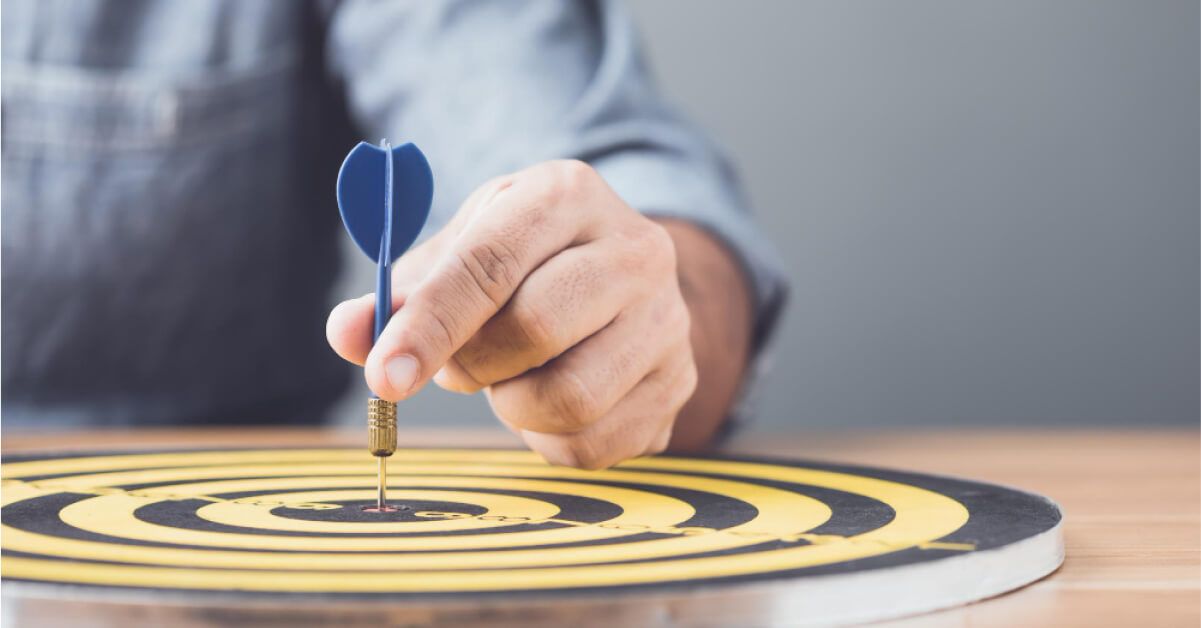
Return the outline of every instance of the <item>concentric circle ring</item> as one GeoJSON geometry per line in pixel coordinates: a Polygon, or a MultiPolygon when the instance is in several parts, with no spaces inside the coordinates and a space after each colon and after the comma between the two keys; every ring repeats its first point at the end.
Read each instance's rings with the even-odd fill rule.
{"type": "Polygon", "coordinates": [[[4,464],[4,578],[110,586],[221,591],[306,592],[356,596],[526,590],[570,590],[820,573],[837,565],[903,555],[919,561],[971,551],[976,545],[953,538],[970,520],[969,509],[954,496],[908,481],[828,467],[726,459],[654,458],[636,460],[602,472],[549,467],[528,451],[410,450],[396,453],[388,487],[397,502],[444,504],[443,510],[414,511],[401,520],[381,519],[354,506],[373,496],[375,464],[359,450],[311,450],[184,452],[37,459],[4,464]]]}

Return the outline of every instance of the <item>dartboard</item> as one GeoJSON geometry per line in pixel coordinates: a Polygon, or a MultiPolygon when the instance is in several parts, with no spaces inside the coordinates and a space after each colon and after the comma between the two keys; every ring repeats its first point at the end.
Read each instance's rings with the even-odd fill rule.
{"type": "Polygon", "coordinates": [[[1063,559],[1059,509],[1044,497],[988,484],[910,473],[786,460],[709,457],[654,457],[633,460],[607,470],[590,471],[550,466],[525,451],[468,449],[399,449],[389,464],[388,495],[395,512],[367,512],[376,495],[376,463],[361,450],[335,448],[164,452],[9,458],[3,466],[3,577],[10,583],[54,583],[107,589],[191,591],[254,596],[320,595],[329,598],[429,599],[445,596],[525,595],[531,600],[570,593],[626,594],[651,590],[695,590],[768,580],[826,592],[826,604],[870,605],[873,598],[849,594],[839,603],[838,589],[901,583],[912,608],[951,604],[1001,593],[1052,572],[1063,559]]]}

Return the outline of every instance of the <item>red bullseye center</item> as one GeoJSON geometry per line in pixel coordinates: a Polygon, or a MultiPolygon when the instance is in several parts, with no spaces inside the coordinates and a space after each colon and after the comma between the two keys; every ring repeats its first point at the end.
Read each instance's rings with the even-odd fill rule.
{"type": "Polygon", "coordinates": [[[408,509],[403,507],[398,507],[386,504],[382,506],[362,506],[362,512],[379,513],[392,513],[401,511],[403,509],[408,509]]]}

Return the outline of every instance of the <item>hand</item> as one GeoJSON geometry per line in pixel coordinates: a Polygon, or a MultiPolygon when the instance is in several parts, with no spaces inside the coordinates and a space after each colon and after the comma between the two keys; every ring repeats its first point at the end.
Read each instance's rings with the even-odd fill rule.
{"type": "Polygon", "coordinates": [[[342,303],[331,312],[327,327],[328,342],[343,358],[364,366],[368,386],[381,398],[397,401],[412,395],[432,378],[443,388],[465,394],[483,389],[497,417],[551,463],[593,469],[607,467],[629,458],[666,449],[679,408],[692,396],[698,378],[689,337],[690,316],[677,280],[675,247],[666,230],[626,205],[590,166],[578,161],[554,161],[493,180],[475,191],[443,230],[396,262],[393,275],[394,315],[375,345],[371,346],[374,294],[342,303]]]}

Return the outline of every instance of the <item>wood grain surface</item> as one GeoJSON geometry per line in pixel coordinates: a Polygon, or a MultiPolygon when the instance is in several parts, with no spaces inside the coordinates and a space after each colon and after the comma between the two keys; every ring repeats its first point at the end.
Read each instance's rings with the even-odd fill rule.
{"type": "MultiPolygon", "coordinates": [[[[774,455],[944,474],[1003,484],[1044,494],[1056,500],[1065,510],[1067,561],[1056,574],[1025,588],[992,600],[887,624],[894,626],[1196,626],[1201,625],[1201,433],[1194,431],[1117,431],[1095,430],[1025,431],[937,431],[752,434],[728,444],[726,452],[774,455]]],[[[48,434],[5,432],[2,442],[4,453],[15,451],[230,446],[362,445],[365,436],[357,431],[247,430],[175,430],[107,431],[48,434]]],[[[521,446],[518,440],[504,431],[415,430],[401,433],[401,446],[521,446]]]]}

